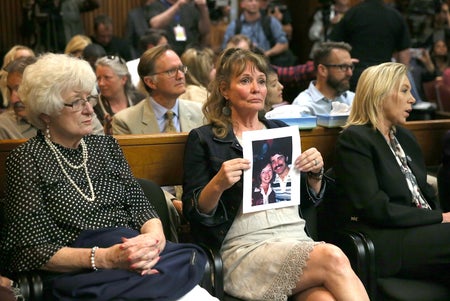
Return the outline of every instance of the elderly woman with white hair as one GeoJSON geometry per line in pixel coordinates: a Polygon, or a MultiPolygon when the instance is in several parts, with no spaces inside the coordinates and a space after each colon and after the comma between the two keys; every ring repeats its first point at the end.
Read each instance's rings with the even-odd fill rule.
{"type": "Polygon", "coordinates": [[[90,94],[96,84],[95,76],[88,62],[61,54],[45,54],[25,70],[19,93],[27,108],[30,121],[39,129],[37,135],[11,152],[7,160],[7,186],[3,212],[4,222],[0,236],[0,266],[9,274],[32,270],[39,270],[44,280],[44,300],[178,300],[217,300],[197,285],[203,276],[205,264],[205,254],[193,244],[177,244],[166,241],[160,221],[154,208],[133,176],[117,142],[112,136],[92,134],[93,107],[98,99],[90,94]]]}

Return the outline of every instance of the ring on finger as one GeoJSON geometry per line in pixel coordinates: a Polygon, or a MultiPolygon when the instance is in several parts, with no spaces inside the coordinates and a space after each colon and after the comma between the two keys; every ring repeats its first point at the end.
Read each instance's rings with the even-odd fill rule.
{"type": "Polygon", "coordinates": [[[314,161],[314,166],[317,166],[318,162],[315,158],[314,161]]]}

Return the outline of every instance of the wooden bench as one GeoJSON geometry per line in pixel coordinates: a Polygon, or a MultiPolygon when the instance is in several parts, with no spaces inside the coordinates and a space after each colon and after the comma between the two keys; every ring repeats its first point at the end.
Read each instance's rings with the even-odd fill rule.
{"type": "MultiPolygon", "coordinates": [[[[115,136],[121,146],[135,176],[139,178],[151,179],[161,186],[181,184],[183,175],[183,160],[187,133],[177,133],[173,134],[131,135],[115,136]]],[[[427,166],[436,166],[441,163],[442,139],[445,132],[450,129],[450,118],[441,120],[419,121],[408,122],[406,127],[410,129],[416,136],[422,148],[427,166]]],[[[322,154],[326,168],[331,167],[334,159],[334,148],[340,129],[336,128],[329,128],[317,127],[311,130],[300,130],[302,150],[315,146],[322,154]]],[[[5,179],[5,166],[6,158],[10,151],[26,140],[0,140],[0,197],[4,197],[5,179]]]]}

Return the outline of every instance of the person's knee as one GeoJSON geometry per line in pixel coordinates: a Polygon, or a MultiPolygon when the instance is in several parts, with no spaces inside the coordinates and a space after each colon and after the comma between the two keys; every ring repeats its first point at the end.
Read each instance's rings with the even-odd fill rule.
{"type": "Polygon", "coordinates": [[[340,248],[334,245],[330,244],[321,245],[321,261],[323,264],[325,269],[329,270],[330,272],[343,273],[346,269],[350,268],[350,263],[347,257],[340,248]]]}

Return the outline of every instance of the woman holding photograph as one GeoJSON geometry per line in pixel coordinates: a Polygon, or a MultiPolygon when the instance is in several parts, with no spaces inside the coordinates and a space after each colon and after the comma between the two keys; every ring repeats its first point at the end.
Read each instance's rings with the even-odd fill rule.
{"type": "MultiPolygon", "coordinates": [[[[224,51],[218,60],[216,77],[211,84],[211,93],[203,110],[209,124],[190,131],[185,152],[183,210],[190,222],[192,234],[195,240],[221,250],[224,268],[224,288],[226,293],[247,300],[286,300],[288,296],[294,296],[294,300],[369,300],[364,287],[353,271],[348,260],[341,250],[332,245],[314,241],[305,233],[305,221],[299,217],[298,206],[270,209],[242,215],[243,171],[251,168],[249,160],[243,159],[241,142],[243,131],[249,131],[283,127],[287,125],[280,121],[259,118],[257,113],[263,109],[267,92],[266,81],[267,63],[263,57],[247,50],[232,48],[224,51]]],[[[311,202],[321,198],[325,186],[322,181],[323,161],[321,154],[314,148],[306,150],[293,161],[293,167],[302,172],[302,202],[311,202]]]]}

